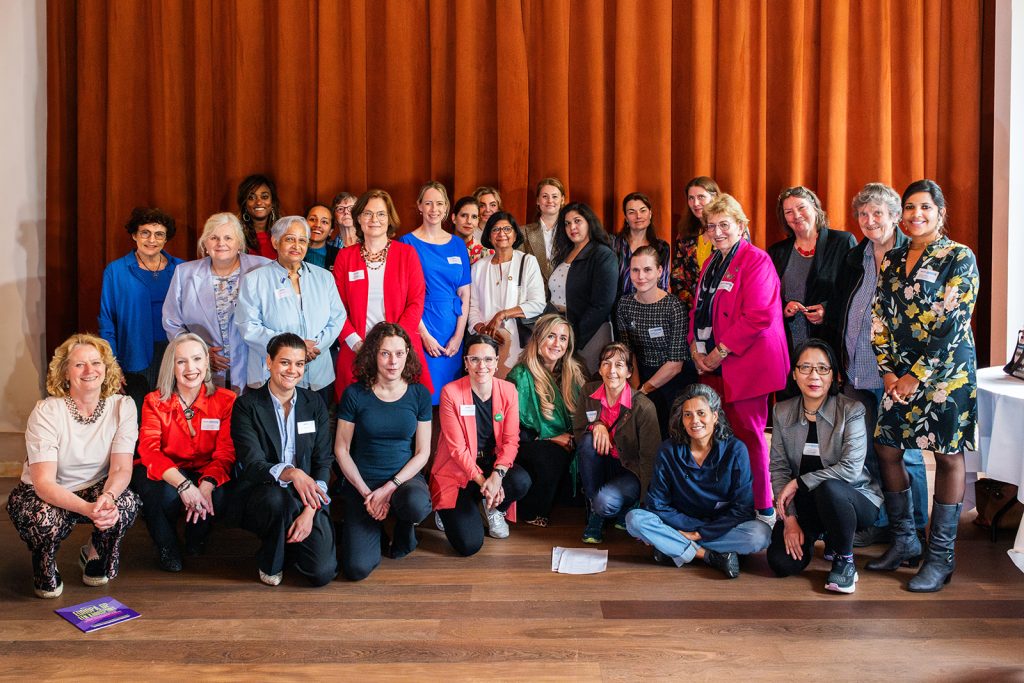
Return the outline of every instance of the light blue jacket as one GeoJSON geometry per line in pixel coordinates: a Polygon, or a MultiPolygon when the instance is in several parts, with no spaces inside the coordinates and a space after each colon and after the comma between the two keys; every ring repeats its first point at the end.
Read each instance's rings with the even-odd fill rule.
{"type": "MultiPolygon", "coordinates": [[[[127,372],[139,372],[148,368],[152,360],[154,342],[152,314],[149,288],[145,279],[152,276],[139,267],[134,250],[124,256],[109,263],[106,267],[103,274],[98,325],[99,335],[110,344],[121,368],[127,372]]],[[[163,251],[163,255],[167,260],[167,267],[173,272],[184,261],[163,251]]]]}
{"type": "MultiPolygon", "coordinates": [[[[225,343],[217,317],[214,283],[209,257],[185,263],[176,268],[162,310],[163,317],[162,324],[169,340],[185,332],[195,333],[211,346],[223,347],[225,343]]],[[[230,373],[232,388],[238,391],[246,387],[248,348],[234,322],[234,313],[229,322],[227,343],[231,354],[231,364],[230,373]]],[[[239,289],[250,270],[272,263],[269,259],[258,255],[240,254],[239,289]]]]}
{"type": "Polygon", "coordinates": [[[335,375],[329,348],[338,337],[347,316],[339,296],[333,276],[325,269],[302,262],[299,272],[302,296],[296,295],[288,279],[288,271],[275,260],[267,265],[251,271],[242,283],[235,311],[235,324],[248,346],[247,374],[249,387],[260,387],[269,376],[266,366],[267,344],[274,336],[286,332],[292,332],[305,339],[314,341],[321,354],[306,366],[305,374],[299,386],[317,391],[333,382],[335,375]]]}

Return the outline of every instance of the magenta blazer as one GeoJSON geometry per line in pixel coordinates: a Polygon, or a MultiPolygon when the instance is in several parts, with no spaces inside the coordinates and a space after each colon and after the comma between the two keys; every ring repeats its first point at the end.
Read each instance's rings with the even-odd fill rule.
{"type": "MultiPolygon", "coordinates": [[[[429,481],[433,509],[437,510],[454,508],[459,490],[466,487],[473,478],[482,472],[476,461],[478,449],[476,419],[475,415],[462,415],[462,406],[474,406],[469,377],[462,377],[444,386],[441,392],[439,404],[440,435],[429,481]]],[[[511,469],[518,452],[520,426],[519,421],[518,395],[515,385],[507,381],[494,378],[492,392],[492,406],[496,464],[511,469]]],[[[513,503],[506,514],[510,521],[515,521],[515,506],[513,503]]]]}
{"type": "MultiPolygon", "coordinates": [[[[740,245],[722,280],[714,298],[712,322],[714,341],[724,344],[731,352],[721,364],[726,403],[768,395],[785,387],[790,366],[780,295],[780,281],[770,258],[765,251],[742,239],[740,245]]],[[[689,342],[694,340],[695,299],[690,315],[689,342]]],[[[700,276],[702,282],[711,258],[705,261],[700,276]]]]}

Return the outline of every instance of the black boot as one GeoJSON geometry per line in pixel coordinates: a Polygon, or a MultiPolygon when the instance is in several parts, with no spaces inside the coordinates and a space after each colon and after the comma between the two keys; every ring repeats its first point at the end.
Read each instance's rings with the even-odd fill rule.
{"type": "Polygon", "coordinates": [[[881,557],[866,564],[866,569],[876,571],[894,571],[902,566],[916,567],[919,563],[922,550],[920,542],[916,534],[913,517],[913,505],[910,488],[897,492],[884,492],[884,500],[889,519],[892,544],[881,557]]]}
{"type": "Polygon", "coordinates": [[[943,504],[933,501],[929,539],[924,564],[916,575],[909,581],[908,590],[915,592],[935,592],[941,590],[944,584],[948,583],[955,568],[954,547],[962,504],[943,504]]]}

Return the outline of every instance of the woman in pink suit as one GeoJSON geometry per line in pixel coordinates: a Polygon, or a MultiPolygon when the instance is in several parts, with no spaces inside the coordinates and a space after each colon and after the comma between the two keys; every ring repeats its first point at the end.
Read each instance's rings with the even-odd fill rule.
{"type": "Polygon", "coordinates": [[[334,267],[334,275],[342,303],[348,314],[340,335],[340,350],[336,364],[335,399],[339,400],[345,388],[353,382],[353,361],[367,333],[376,323],[384,321],[398,324],[409,334],[413,347],[423,366],[420,381],[429,391],[433,390],[418,332],[418,327],[424,310],[425,283],[418,255],[413,247],[391,239],[400,223],[391,198],[386,191],[375,189],[362,194],[352,209],[358,242],[339,251],[334,267]]]}
{"type": "Polygon", "coordinates": [[[740,205],[732,196],[722,193],[704,207],[702,219],[714,250],[702,269],[692,310],[688,337],[692,356],[702,382],[714,388],[724,399],[724,409],[736,435],[747,446],[753,478],[754,500],[758,518],[772,525],[775,520],[769,471],[769,451],[764,436],[768,415],[768,396],[786,385],[789,357],[781,308],[779,279],[767,253],[743,239],[749,222],[740,205]]]}
{"type": "Polygon", "coordinates": [[[478,509],[482,501],[488,522],[489,534],[495,538],[507,538],[509,532],[505,517],[515,521],[514,502],[524,496],[531,484],[530,476],[522,467],[514,466],[519,444],[519,415],[518,394],[514,384],[494,377],[498,359],[498,342],[487,335],[472,335],[467,341],[463,358],[467,375],[448,384],[441,390],[439,406],[441,433],[430,477],[431,498],[449,542],[460,555],[469,556],[479,551],[483,543],[483,528],[478,509]]]}

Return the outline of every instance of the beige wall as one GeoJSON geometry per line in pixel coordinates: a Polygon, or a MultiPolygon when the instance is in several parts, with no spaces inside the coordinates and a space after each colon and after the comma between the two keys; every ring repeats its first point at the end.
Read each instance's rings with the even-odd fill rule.
{"type": "Polygon", "coordinates": [[[25,422],[42,390],[41,378],[45,367],[44,350],[44,294],[45,272],[44,229],[46,102],[45,37],[45,3],[41,0],[4,0],[0,5],[0,87],[4,102],[0,109],[0,245],[0,346],[0,432],[23,431],[25,422]]]}

